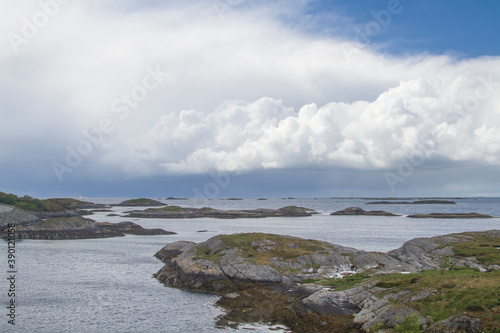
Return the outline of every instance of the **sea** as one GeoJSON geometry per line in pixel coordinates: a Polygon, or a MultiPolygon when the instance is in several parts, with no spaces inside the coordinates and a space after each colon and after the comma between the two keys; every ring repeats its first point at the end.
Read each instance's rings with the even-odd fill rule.
{"type": "MultiPolygon", "coordinates": [[[[500,229],[500,218],[488,219],[407,219],[408,214],[450,212],[463,213],[474,212],[500,217],[500,198],[453,198],[457,205],[366,205],[374,199],[362,198],[332,198],[222,199],[218,198],[177,200],[153,197],[166,204],[186,207],[210,207],[220,209],[278,208],[291,205],[310,208],[320,213],[309,217],[246,219],[219,219],[209,218],[187,219],[130,219],[123,216],[131,208],[115,206],[111,208],[117,216],[108,216],[110,212],[95,213],[88,217],[100,222],[113,222],[132,221],[146,228],[162,228],[178,234],[159,236],[129,236],[113,238],[82,240],[22,240],[15,244],[15,274],[9,273],[7,242],[0,242],[3,272],[0,287],[2,309],[0,311],[0,332],[198,332],[265,332],[288,331],[285,327],[268,325],[264,323],[240,325],[237,329],[216,326],[217,319],[224,314],[223,310],[215,306],[218,296],[169,288],[158,282],[153,276],[163,265],[153,255],[168,243],[182,240],[202,242],[216,235],[249,232],[264,232],[319,240],[369,251],[387,251],[400,247],[404,242],[417,237],[429,237],[458,232],[500,229]],[[349,207],[358,207],[368,210],[382,210],[401,215],[397,217],[355,216],[330,216],[331,213],[349,207]],[[10,303],[13,299],[15,303],[15,326],[9,323],[10,303]],[[13,286],[15,295],[8,295],[13,286]],[[8,279],[15,275],[14,284],[8,279]]],[[[82,198],[97,203],[116,204],[128,198],[82,198]]],[[[404,201],[411,201],[419,198],[405,198],[404,201]]]]}

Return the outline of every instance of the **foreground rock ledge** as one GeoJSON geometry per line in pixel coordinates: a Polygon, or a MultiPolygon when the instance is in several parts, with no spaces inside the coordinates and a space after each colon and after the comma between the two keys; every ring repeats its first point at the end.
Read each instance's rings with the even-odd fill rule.
{"type": "Polygon", "coordinates": [[[480,244],[488,255],[496,256],[496,244],[500,244],[500,230],[484,232],[455,234],[430,238],[418,238],[407,242],[400,248],[386,253],[370,252],[314,240],[260,233],[215,236],[202,243],[184,242],[170,243],[154,255],[166,264],[154,277],[167,286],[213,293],[223,295],[218,304],[229,311],[219,322],[220,325],[235,325],[242,322],[280,323],[287,326],[295,332],[347,332],[372,331],[373,326],[394,327],[413,315],[417,324],[431,332],[437,332],[444,327],[460,327],[462,322],[478,329],[468,331],[475,332],[482,328],[481,319],[462,314],[456,320],[451,317],[442,322],[434,323],[410,306],[413,302],[433,296],[437,291],[433,289],[399,291],[391,294],[379,294],[392,286],[376,280],[378,274],[385,276],[399,272],[420,272],[424,270],[454,267],[471,267],[483,272],[499,270],[500,258],[471,257],[465,252],[470,244],[480,244]],[[364,275],[371,278],[344,290],[330,290],[319,284],[300,284],[348,275],[357,272],[353,277],[364,275]],[[468,245],[460,248],[460,244],[468,245]]]}

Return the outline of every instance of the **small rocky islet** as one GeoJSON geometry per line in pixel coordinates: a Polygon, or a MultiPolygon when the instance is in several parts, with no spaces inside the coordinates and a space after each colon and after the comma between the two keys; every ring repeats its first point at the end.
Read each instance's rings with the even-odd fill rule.
{"type": "Polygon", "coordinates": [[[401,216],[387,212],[378,210],[368,211],[366,211],[358,207],[349,207],[343,210],[331,213],[330,215],[354,215],[358,216],[362,215],[367,216],[401,216]]]}
{"type": "MultiPolygon", "coordinates": [[[[409,218],[422,218],[445,219],[484,219],[495,218],[487,214],[471,213],[430,213],[428,214],[413,214],[406,216],[409,218]]],[[[361,208],[357,207],[348,207],[348,208],[338,211],[332,213],[329,215],[334,215],[347,216],[351,215],[356,216],[402,216],[399,215],[380,210],[366,211],[361,208]]]]}
{"type": "Polygon", "coordinates": [[[500,290],[500,229],[484,232],[473,232],[410,240],[400,248],[386,253],[364,251],[329,243],[286,236],[258,233],[215,236],[202,243],[176,242],[167,245],[154,255],[166,265],[154,275],[159,281],[170,287],[214,293],[222,296],[217,304],[228,311],[217,323],[222,326],[235,326],[239,323],[259,322],[285,325],[294,332],[371,332],[382,329],[409,328],[430,332],[471,332],[494,331],[500,329],[498,318],[500,302],[493,290],[500,290]]]}
{"type": "Polygon", "coordinates": [[[408,202],[410,201],[375,201],[366,203],[366,204],[377,205],[420,205],[431,204],[435,205],[444,204],[451,204],[455,205],[456,203],[455,201],[435,199],[428,199],[426,200],[419,200],[408,202]]]}

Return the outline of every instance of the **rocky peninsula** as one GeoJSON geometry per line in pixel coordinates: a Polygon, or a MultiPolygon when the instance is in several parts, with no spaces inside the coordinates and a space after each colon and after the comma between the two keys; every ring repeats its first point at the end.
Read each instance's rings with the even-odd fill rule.
{"type": "Polygon", "coordinates": [[[427,238],[418,238],[407,242],[400,248],[386,253],[368,252],[315,240],[310,240],[293,237],[258,233],[215,236],[202,243],[176,242],[167,245],[154,255],[166,264],[154,276],[167,286],[223,295],[217,303],[229,312],[219,320],[219,325],[235,325],[242,322],[282,323],[295,332],[365,332],[386,329],[402,332],[422,330],[429,332],[467,332],[494,331],[500,329],[497,319],[500,306],[497,296],[490,291],[500,289],[500,230],[466,233],[427,238]]]}
{"type": "Polygon", "coordinates": [[[264,209],[242,210],[221,210],[207,207],[201,208],[188,208],[177,206],[166,206],[159,208],[151,208],[144,210],[135,210],[127,212],[126,217],[133,218],[162,218],[171,219],[194,218],[202,218],[206,217],[223,219],[246,218],[284,217],[297,217],[310,216],[313,214],[317,214],[314,210],[306,208],[293,206],[288,206],[277,209],[264,209]]]}
{"type": "Polygon", "coordinates": [[[7,202],[13,205],[13,211],[0,214],[0,238],[8,238],[8,230],[12,230],[11,226],[15,226],[15,237],[21,239],[78,239],[101,238],[125,236],[125,234],[144,235],[167,235],[176,233],[159,229],[145,229],[133,222],[109,223],[100,223],[82,216],[89,213],[87,209],[102,210],[110,206],[91,203],[69,198],[59,198],[42,200],[25,197],[20,198],[14,195],[0,192],[0,201],[7,202]]]}

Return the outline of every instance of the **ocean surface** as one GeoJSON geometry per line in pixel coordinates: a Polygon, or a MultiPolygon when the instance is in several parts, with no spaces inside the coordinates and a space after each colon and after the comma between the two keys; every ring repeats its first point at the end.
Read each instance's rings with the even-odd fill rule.
{"type": "MultiPolygon", "coordinates": [[[[3,277],[0,284],[1,300],[0,332],[230,332],[237,330],[216,328],[215,323],[223,311],[214,306],[218,296],[184,291],[165,287],[151,276],[163,266],[153,255],[168,243],[180,240],[203,241],[215,235],[245,232],[266,232],[320,240],[370,251],[388,251],[399,247],[406,241],[416,237],[428,237],[456,232],[500,229],[500,219],[412,219],[404,216],[417,213],[452,212],[475,212],[500,217],[500,198],[471,198],[453,199],[457,205],[365,205],[373,199],[347,198],[311,199],[290,199],[248,199],[238,200],[216,199],[160,200],[170,205],[227,209],[277,208],[290,205],[312,208],[322,214],[309,217],[221,220],[212,218],[190,219],[129,219],[122,217],[109,217],[108,213],[97,213],[88,217],[100,222],[132,221],[148,228],[162,228],[179,234],[162,236],[131,236],[104,239],[47,241],[43,240],[24,240],[16,243],[16,326],[7,323],[8,288],[7,242],[1,242],[3,277]],[[382,210],[403,215],[399,217],[351,216],[329,216],[331,212],[354,206],[368,210],[382,210]]],[[[127,198],[83,198],[98,203],[119,203],[127,198]]],[[[239,330],[266,332],[272,329],[264,325],[247,325],[239,330]]],[[[123,207],[112,207],[118,215],[132,209],[123,207]]]]}

